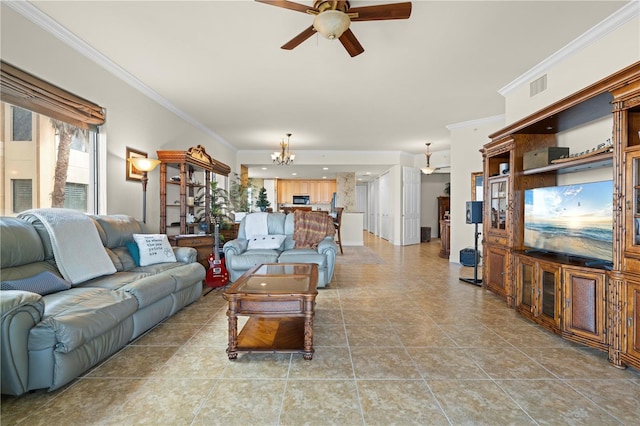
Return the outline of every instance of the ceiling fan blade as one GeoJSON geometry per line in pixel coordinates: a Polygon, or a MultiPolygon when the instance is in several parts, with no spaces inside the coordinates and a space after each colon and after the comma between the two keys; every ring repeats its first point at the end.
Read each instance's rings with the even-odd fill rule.
{"type": "Polygon", "coordinates": [[[352,29],[347,29],[342,35],[339,39],[342,44],[345,48],[351,57],[354,57],[364,52],[364,49],[359,42],[351,30],[352,29]]]}
{"type": "Polygon", "coordinates": [[[310,10],[313,11],[317,11],[317,9],[308,6],[293,2],[285,0],[254,0],[258,2],[287,9],[301,12],[306,13],[310,10]]]}
{"type": "Polygon", "coordinates": [[[357,13],[358,17],[351,18],[351,21],[357,22],[358,21],[391,20],[394,19],[408,19],[411,14],[412,6],[411,2],[403,2],[405,3],[400,3],[380,5],[357,7],[348,9],[348,14],[357,13]]]}
{"type": "Polygon", "coordinates": [[[287,50],[292,50],[317,32],[312,25],[306,29],[292,39],[288,42],[284,44],[281,48],[287,50]]]}

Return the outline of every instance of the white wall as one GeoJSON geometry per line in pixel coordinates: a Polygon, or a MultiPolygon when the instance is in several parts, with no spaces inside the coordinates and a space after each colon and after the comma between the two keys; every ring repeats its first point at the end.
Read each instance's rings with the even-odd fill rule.
{"type": "Polygon", "coordinates": [[[575,41],[574,46],[582,47],[573,53],[570,48],[548,58],[546,62],[554,64],[549,68],[542,62],[539,68],[532,70],[531,77],[518,86],[502,92],[505,97],[505,115],[507,124],[514,122],[539,110],[635,62],[640,60],[640,18],[637,13],[640,8],[638,1],[634,1],[575,41]],[[529,83],[547,73],[547,90],[532,97],[529,96],[529,83]],[[592,38],[596,40],[588,44],[592,38]]]}
{"type": "MultiPolygon", "coordinates": [[[[106,122],[101,131],[107,134],[107,200],[106,213],[128,214],[140,218],[142,210],[142,191],[140,182],[125,181],[125,150],[127,146],[146,152],[154,159],[156,150],[171,149],[185,149],[200,144],[219,161],[231,165],[235,164],[235,152],[226,145],[181,119],[106,70],[4,5],[2,4],[0,48],[3,60],[38,77],[106,108],[106,122]]],[[[150,173],[148,188],[147,224],[150,230],[157,230],[159,226],[159,170],[150,173]]]]}
{"type": "Polygon", "coordinates": [[[451,156],[453,160],[451,170],[451,196],[450,201],[451,227],[450,262],[459,263],[459,253],[461,249],[474,246],[474,236],[475,226],[466,222],[465,210],[467,201],[471,201],[471,173],[483,171],[483,164],[480,150],[489,140],[488,135],[504,126],[503,116],[496,116],[449,126],[451,138],[451,156]]]}

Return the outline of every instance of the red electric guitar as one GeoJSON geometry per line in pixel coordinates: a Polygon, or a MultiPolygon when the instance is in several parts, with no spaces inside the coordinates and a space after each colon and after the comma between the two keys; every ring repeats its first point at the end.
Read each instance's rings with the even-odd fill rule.
{"type": "Polygon", "coordinates": [[[219,253],[219,225],[215,224],[214,241],[214,252],[208,256],[209,268],[206,273],[205,280],[206,285],[213,288],[225,286],[229,280],[228,270],[227,272],[224,259],[221,259],[219,253]]]}

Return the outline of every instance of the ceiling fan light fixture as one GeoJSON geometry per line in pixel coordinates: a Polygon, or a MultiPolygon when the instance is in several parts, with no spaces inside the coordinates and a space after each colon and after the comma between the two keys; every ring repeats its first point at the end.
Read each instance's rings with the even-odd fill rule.
{"type": "Polygon", "coordinates": [[[348,15],[338,10],[327,10],[320,13],[314,18],[313,25],[317,32],[321,34],[328,39],[332,40],[340,38],[345,31],[349,28],[350,23],[350,19],[348,15]]]}

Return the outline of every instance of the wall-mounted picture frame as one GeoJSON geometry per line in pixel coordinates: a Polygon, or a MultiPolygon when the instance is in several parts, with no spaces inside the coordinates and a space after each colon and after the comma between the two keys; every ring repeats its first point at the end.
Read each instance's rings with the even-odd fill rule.
{"type": "Polygon", "coordinates": [[[483,172],[472,172],[471,175],[471,201],[483,201],[483,172]]]}
{"type": "Polygon", "coordinates": [[[126,165],[125,163],[126,170],[126,180],[131,181],[141,181],[143,176],[143,172],[135,168],[132,162],[128,161],[129,158],[135,158],[137,157],[148,158],[148,154],[144,152],[128,147],[126,147],[126,165]]]}

